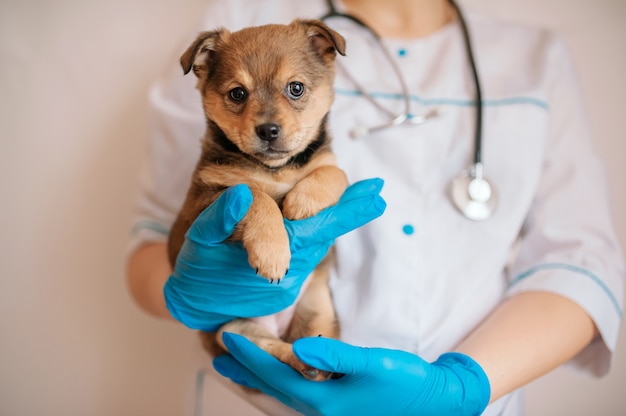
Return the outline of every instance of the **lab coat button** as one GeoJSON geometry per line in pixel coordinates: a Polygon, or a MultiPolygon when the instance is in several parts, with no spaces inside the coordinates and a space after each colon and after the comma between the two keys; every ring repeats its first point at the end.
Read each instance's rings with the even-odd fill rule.
{"type": "Polygon", "coordinates": [[[415,231],[414,227],[411,225],[409,224],[405,224],[402,229],[405,235],[412,235],[415,231]]]}

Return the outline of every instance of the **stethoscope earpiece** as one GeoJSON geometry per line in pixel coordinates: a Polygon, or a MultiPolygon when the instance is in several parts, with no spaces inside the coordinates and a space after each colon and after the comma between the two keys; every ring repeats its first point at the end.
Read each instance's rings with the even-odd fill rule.
{"type": "Polygon", "coordinates": [[[476,221],[482,221],[491,218],[497,207],[498,203],[498,196],[490,182],[485,178],[476,176],[475,172],[465,171],[451,182],[451,197],[457,209],[467,218],[476,221]]]}

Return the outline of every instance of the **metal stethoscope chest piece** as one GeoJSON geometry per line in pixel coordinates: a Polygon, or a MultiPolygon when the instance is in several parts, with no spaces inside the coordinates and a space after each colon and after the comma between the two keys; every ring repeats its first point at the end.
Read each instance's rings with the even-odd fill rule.
{"type": "Polygon", "coordinates": [[[491,183],[487,179],[482,176],[482,164],[478,164],[474,166],[474,171],[466,170],[451,181],[450,191],[452,200],[457,209],[465,216],[469,219],[476,221],[482,221],[490,218],[497,207],[498,201],[498,195],[491,183]]]}
{"type": "MultiPolygon", "coordinates": [[[[459,176],[452,180],[450,188],[450,197],[457,210],[470,220],[481,221],[491,218],[498,205],[498,195],[492,183],[484,177],[481,147],[482,147],[482,97],[480,83],[471,45],[470,38],[463,14],[454,0],[448,0],[456,11],[462,30],[469,63],[471,68],[475,87],[476,116],[474,142],[474,156],[472,166],[462,172],[459,176]]],[[[411,124],[418,125],[437,115],[436,109],[423,116],[413,117],[409,115],[409,92],[405,80],[400,71],[376,32],[361,20],[351,15],[338,12],[334,5],[332,0],[327,0],[329,11],[322,19],[323,20],[333,17],[347,18],[370,32],[376,40],[396,75],[401,86],[405,109],[403,113],[395,115],[386,110],[344,69],[344,73],[349,77],[363,96],[377,108],[391,116],[390,122],[375,126],[357,126],[350,132],[351,138],[361,138],[373,132],[404,124],[411,124]]]]}

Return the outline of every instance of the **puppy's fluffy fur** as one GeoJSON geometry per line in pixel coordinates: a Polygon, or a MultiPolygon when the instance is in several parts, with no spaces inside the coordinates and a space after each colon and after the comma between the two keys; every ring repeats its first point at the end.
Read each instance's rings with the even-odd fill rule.
{"type": "MultiPolygon", "coordinates": [[[[345,55],[345,40],[318,20],[296,20],[288,25],[270,25],[248,28],[232,33],[225,29],[201,33],[180,59],[186,74],[192,70],[198,78],[197,89],[201,92],[207,127],[200,159],[195,170],[185,203],[172,228],[168,247],[170,260],[173,265],[184,240],[184,234],[201,211],[215,201],[227,187],[242,183],[249,185],[253,196],[253,202],[247,214],[238,225],[231,239],[241,241],[248,253],[250,267],[271,282],[279,282],[288,270],[290,261],[289,241],[282,218],[299,219],[308,217],[337,202],[347,185],[346,175],[337,167],[326,126],[327,115],[333,100],[334,62],[337,53],[345,55]]],[[[298,370],[307,378],[319,380],[329,377],[327,373],[308,367],[294,357],[290,343],[304,336],[338,337],[338,328],[328,286],[328,257],[312,274],[295,308],[286,313],[292,314],[290,325],[282,331],[275,322],[239,319],[226,324],[215,334],[203,333],[203,342],[211,354],[218,355],[226,349],[221,340],[221,334],[225,331],[242,334],[271,354],[298,370]]]]}

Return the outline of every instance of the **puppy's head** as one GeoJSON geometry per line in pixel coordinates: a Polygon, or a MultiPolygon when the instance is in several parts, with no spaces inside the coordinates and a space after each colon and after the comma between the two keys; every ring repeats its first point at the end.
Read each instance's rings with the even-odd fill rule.
{"type": "Polygon", "coordinates": [[[253,157],[269,167],[279,167],[303,150],[317,138],[322,120],[330,108],[333,98],[334,62],[336,53],[345,54],[345,41],[341,36],[318,20],[297,20],[288,25],[270,25],[248,28],[232,33],[225,29],[201,33],[198,38],[180,58],[185,74],[192,70],[198,78],[197,88],[201,91],[205,115],[222,130],[228,140],[235,144],[240,151],[253,157]]]}

